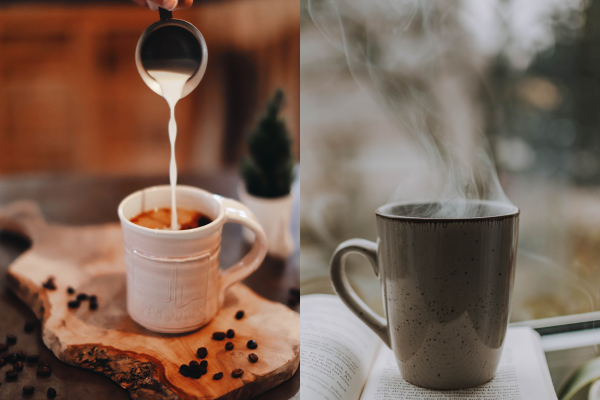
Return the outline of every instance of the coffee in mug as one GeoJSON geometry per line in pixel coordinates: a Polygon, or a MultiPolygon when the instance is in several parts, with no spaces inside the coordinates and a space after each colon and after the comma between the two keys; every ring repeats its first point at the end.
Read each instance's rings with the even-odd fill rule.
{"type": "Polygon", "coordinates": [[[378,235],[377,243],[361,239],[352,239],[344,242],[334,252],[330,266],[333,286],[343,302],[393,350],[402,376],[408,382],[430,389],[461,389],[482,385],[493,378],[500,359],[509,317],[514,278],[518,233],[519,210],[514,205],[488,201],[469,201],[458,204],[446,203],[401,203],[382,206],[376,212],[378,235]],[[362,254],[369,260],[382,285],[385,319],[368,308],[350,287],[344,268],[344,257],[353,252],[362,254]],[[449,218],[435,217],[445,210],[460,210],[460,214],[449,218]]]}

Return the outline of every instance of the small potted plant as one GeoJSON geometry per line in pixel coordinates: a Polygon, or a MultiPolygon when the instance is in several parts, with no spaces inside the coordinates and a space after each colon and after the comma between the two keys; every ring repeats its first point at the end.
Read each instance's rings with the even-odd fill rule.
{"type": "MultiPolygon", "coordinates": [[[[292,142],[284,120],[278,117],[283,104],[285,94],[279,89],[272,99],[268,102],[265,113],[259,118],[257,125],[247,136],[248,156],[243,158],[241,164],[241,174],[244,182],[238,188],[240,200],[253,212],[266,233],[269,245],[269,254],[276,258],[285,258],[294,251],[294,247],[290,227],[292,203],[291,189],[294,177],[294,163],[291,146],[292,142]]],[[[253,235],[249,230],[244,230],[244,235],[249,242],[254,239],[253,235]]]]}

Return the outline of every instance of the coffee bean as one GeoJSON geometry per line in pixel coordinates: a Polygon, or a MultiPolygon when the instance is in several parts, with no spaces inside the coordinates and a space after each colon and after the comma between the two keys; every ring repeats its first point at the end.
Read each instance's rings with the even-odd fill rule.
{"type": "Polygon", "coordinates": [[[20,361],[26,361],[26,354],[22,351],[24,350],[20,350],[16,353],[17,355],[17,360],[20,361]]]}
{"type": "Polygon", "coordinates": [[[84,293],[81,293],[77,295],[76,299],[80,301],[84,301],[88,299],[88,295],[84,293]]]}
{"type": "Polygon", "coordinates": [[[229,329],[226,333],[227,338],[234,338],[235,334],[234,330],[233,329],[229,329]]]}
{"type": "Polygon", "coordinates": [[[16,336],[11,334],[7,334],[6,336],[7,344],[10,346],[16,344],[17,340],[17,338],[16,336]]]}
{"type": "Polygon", "coordinates": [[[236,369],[232,371],[231,376],[234,378],[238,378],[242,376],[244,372],[242,369],[236,369]]]}
{"type": "Polygon", "coordinates": [[[223,376],[223,372],[219,372],[213,375],[213,380],[220,380],[223,376]]]}
{"type": "Polygon", "coordinates": [[[247,342],[247,347],[250,349],[255,349],[257,348],[257,344],[255,340],[251,340],[247,342]]]}
{"type": "Polygon", "coordinates": [[[218,341],[224,340],[224,339],[226,335],[224,332],[215,332],[212,334],[212,338],[215,340],[220,340],[218,341]]]}
{"type": "Polygon", "coordinates": [[[51,370],[48,366],[44,366],[42,367],[38,367],[36,371],[36,374],[40,376],[50,376],[51,374],[51,370]]]}
{"type": "Polygon", "coordinates": [[[43,362],[38,362],[38,367],[49,367],[51,366],[47,363],[43,362]]]}
{"type": "Polygon", "coordinates": [[[242,310],[238,310],[240,311],[237,311],[235,315],[235,319],[239,320],[243,318],[244,316],[244,311],[242,310]]]}
{"type": "Polygon", "coordinates": [[[89,298],[90,301],[93,302],[97,302],[97,296],[95,295],[90,295],[89,298]]]}
{"type": "Polygon", "coordinates": [[[42,286],[47,289],[52,290],[56,290],[56,286],[53,277],[49,277],[47,280],[42,286]]]}
{"type": "Polygon", "coordinates": [[[5,372],[5,375],[7,379],[16,379],[19,375],[18,371],[10,370],[5,372]]]}
{"type": "Polygon", "coordinates": [[[183,365],[180,366],[179,371],[180,374],[186,377],[189,377],[190,375],[190,369],[188,365],[183,364],[183,365]]]}
{"type": "Polygon", "coordinates": [[[78,308],[80,305],[80,301],[78,300],[73,300],[68,302],[68,307],[72,309],[78,308]]]}
{"type": "Polygon", "coordinates": [[[208,354],[208,352],[206,348],[204,347],[202,347],[197,349],[197,357],[201,359],[205,359],[208,354]]]}
{"type": "Polygon", "coordinates": [[[18,354],[16,353],[10,353],[6,358],[6,359],[9,363],[14,364],[17,360],[18,362],[18,354]]]}
{"type": "Polygon", "coordinates": [[[29,395],[29,394],[33,394],[34,392],[35,387],[33,386],[24,386],[22,389],[23,393],[29,395]]]}
{"type": "Polygon", "coordinates": [[[50,398],[55,398],[57,394],[56,390],[54,388],[50,387],[47,391],[47,397],[50,398]]]}
{"type": "Polygon", "coordinates": [[[189,362],[189,366],[192,367],[198,366],[199,368],[199,363],[197,361],[193,360],[189,362]]]}
{"type": "Polygon", "coordinates": [[[98,307],[98,303],[96,302],[91,301],[89,304],[89,309],[92,310],[96,310],[98,307]]]}
{"type": "Polygon", "coordinates": [[[204,360],[200,362],[200,367],[204,369],[206,369],[208,364],[207,360],[204,360]]]}
{"type": "Polygon", "coordinates": [[[250,355],[249,353],[248,360],[252,363],[256,363],[258,361],[258,357],[255,353],[251,353],[250,355]]]}
{"type": "Polygon", "coordinates": [[[67,291],[69,294],[73,294],[75,293],[75,289],[71,288],[73,287],[69,287],[68,286],[67,291]]]}
{"type": "Polygon", "coordinates": [[[33,363],[38,362],[39,358],[39,355],[28,355],[26,359],[28,363],[33,363]]]}
{"type": "Polygon", "coordinates": [[[23,370],[23,363],[21,361],[17,361],[13,366],[13,370],[20,372],[23,370]]]}
{"type": "Polygon", "coordinates": [[[34,330],[35,326],[35,321],[33,321],[29,320],[31,321],[27,321],[24,326],[24,330],[26,333],[30,333],[34,330]]]}
{"type": "Polygon", "coordinates": [[[193,369],[191,370],[190,371],[190,377],[194,379],[198,379],[204,374],[198,369],[193,369]]]}
{"type": "Polygon", "coordinates": [[[232,342],[227,342],[229,343],[226,343],[225,348],[227,351],[228,349],[228,351],[233,349],[234,348],[234,344],[232,342]]]}
{"type": "Polygon", "coordinates": [[[9,346],[8,345],[4,343],[0,343],[0,353],[4,353],[4,352],[8,351],[9,346]]]}
{"type": "Polygon", "coordinates": [[[0,358],[0,367],[7,365],[8,361],[4,358],[0,358]]]}

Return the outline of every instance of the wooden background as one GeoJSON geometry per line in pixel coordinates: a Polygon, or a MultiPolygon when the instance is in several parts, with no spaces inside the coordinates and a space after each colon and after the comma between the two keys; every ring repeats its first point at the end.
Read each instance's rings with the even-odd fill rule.
{"type": "MultiPolygon", "coordinates": [[[[28,3],[14,2],[0,7],[0,174],[39,171],[60,171],[99,174],[167,174],[169,161],[168,122],[168,107],[165,101],[145,86],[137,71],[134,60],[135,47],[143,30],[158,18],[158,13],[128,3],[28,3]]],[[[177,105],[176,113],[179,130],[176,149],[179,172],[208,172],[236,165],[243,150],[243,138],[267,100],[277,88],[283,88],[288,98],[284,114],[295,143],[295,154],[299,158],[299,4],[297,0],[232,0],[197,4],[189,10],[174,12],[174,17],[188,20],[202,32],[208,45],[209,57],[207,72],[197,89],[177,105]]]]}

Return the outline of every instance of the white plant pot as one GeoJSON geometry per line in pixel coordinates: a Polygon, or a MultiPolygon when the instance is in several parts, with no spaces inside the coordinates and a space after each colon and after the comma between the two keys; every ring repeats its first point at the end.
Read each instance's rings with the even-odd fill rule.
{"type": "MultiPolygon", "coordinates": [[[[291,193],[285,196],[277,198],[263,198],[250,195],[246,190],[245,185],[242,181],[238,186],[238,193],[240,200],[246,207],[252,211],[266,234],[268,243],[268,254],[274,258],[284,259],[294,251],[294,243],[291,232],[291,218],[293,202],[293,198],[291,193]]],[[[254,241],[254,234],[249,229],[243,228],[243,235],[246,240],[251,243],[254,241]]]]}

